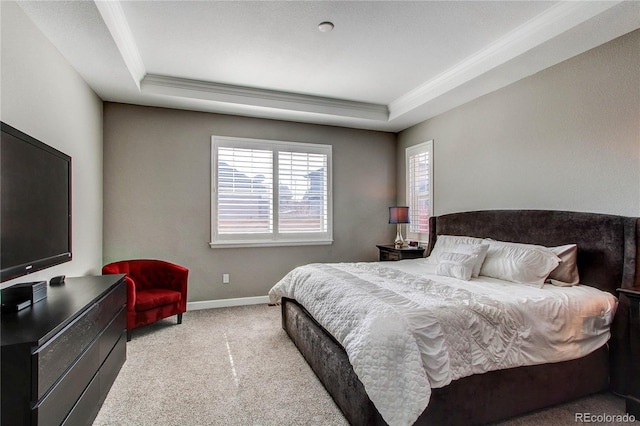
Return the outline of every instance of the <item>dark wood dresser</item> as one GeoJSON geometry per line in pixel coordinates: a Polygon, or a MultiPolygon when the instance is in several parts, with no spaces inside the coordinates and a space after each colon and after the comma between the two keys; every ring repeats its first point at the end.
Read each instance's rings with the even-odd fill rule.
{"type": "Polygon", "coordinates": [[[30,307],[14,313],[3,313],[0,319],[1,345],[1,425],[91,425],[126,358],[126,285],[123,274],[72,278],[67,278],[66,283],[59,286],[48,286],[46,298],[35,303],[30,307]]]}

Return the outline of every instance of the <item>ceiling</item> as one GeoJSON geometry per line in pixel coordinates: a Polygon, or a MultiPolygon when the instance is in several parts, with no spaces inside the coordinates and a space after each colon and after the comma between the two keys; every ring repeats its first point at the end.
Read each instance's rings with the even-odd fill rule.
{"type": "Polygon", "coordinates": [[[110,101],[396,132],[535,73],[640,27],[640,1],[237,1],[21,1],[17,3],[103,100],[110,101]],[[335,24],[332,32],[320,32],[317,26],[325,20],[335,24]]]}

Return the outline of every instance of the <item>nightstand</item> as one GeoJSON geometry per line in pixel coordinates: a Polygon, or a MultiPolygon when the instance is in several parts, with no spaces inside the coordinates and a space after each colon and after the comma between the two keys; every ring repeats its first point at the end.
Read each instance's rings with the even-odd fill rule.
{"type": "Polygon", "coordinates": [[[640,289],[631,289],[621,288],[617,291],[622,295],[628,297],[630,301],[629,317],[630,325],[630,341],[631,359],[633,360],[629,366],[626,401],[626,413],[636,416],[636,418],[640,417],[640,362],[636,361],[640,359],[640,289]]]}
{"type": "Polygon", "coordinates": [[[422,258],[424,254],[424,247],[407,247],[398,249],[393,245],[377,245],[379,252],[379,261],[393,261],[409,259],[422,258]]]}

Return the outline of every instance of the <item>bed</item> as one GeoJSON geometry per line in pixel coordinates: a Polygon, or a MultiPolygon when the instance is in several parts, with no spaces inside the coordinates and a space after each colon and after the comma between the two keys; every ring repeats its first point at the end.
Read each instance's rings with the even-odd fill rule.
{"type": "MultiPolygon", "coordinates": [[[[431,388],[427,407],[418,416],[414,424],[486,424],[595,393],[609,390],[622,395],[626,394],[625,369],[630,361],[629,347],[628,300],[621,298],[612,316],[607,343],[579,358],[496,370],[455,378],[447,386],[431,388]]],[[[432,239],[426,252],[431,253],[439,235],[465,236],[517,243],[536,244],[547,247],[577,244],[577,263],[581,286],[594,287],[616,296],[618,288],[640,287],[640,267],[638,245],[640,238],[640,219],[589,213],[533,210],[498,210],[457,213],[431,218],[432,239]]],[[[311,316],[306,308],[293,297],[282,297],[282,325],[351,424],[387,424],[370,398],[350,361],[344,346],[318,321],[311,316]]]]}

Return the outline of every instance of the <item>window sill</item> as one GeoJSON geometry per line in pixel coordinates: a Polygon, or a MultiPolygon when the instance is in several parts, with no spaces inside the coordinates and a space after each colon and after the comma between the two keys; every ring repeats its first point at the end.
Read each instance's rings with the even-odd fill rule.
{"type": "Polygon", "coordinates": [[[210,242],[209,244],[212,249],[223,248],[234,248],[257,247],[275,247],[298,246],[332,245],[334,240],[330,239],[325,240],[310,240],[266,241],[236,241],[210,242]]]}

